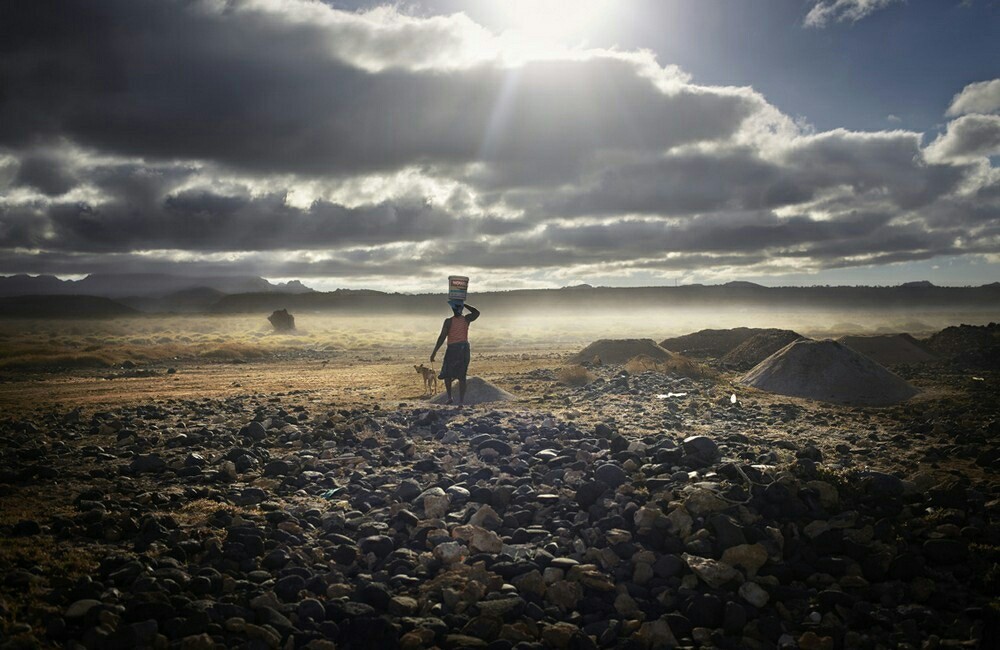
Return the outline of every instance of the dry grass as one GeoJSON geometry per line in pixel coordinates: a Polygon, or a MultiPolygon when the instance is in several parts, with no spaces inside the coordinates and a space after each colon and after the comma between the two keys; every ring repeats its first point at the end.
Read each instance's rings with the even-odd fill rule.
{"type": "Polygon", "coordinates": [[[107,368],[113,366],[116,362],[113,358],[106,354],[83,353],[78,354],[70,353],[54,353],[50,354],[32,354],[20,355],[12,358],[0,359],[0,369],[13,370],[48,369],[107,368]]]}
{"type": "Polygon", "coordinates": [[[595,375],[581,365],[571,365],[559,369],[556,374],[558,382],[566,386],[577,387],[587,385],[596,379],[595,375]]]}
{"type": "Polygon", "coordinates": [[[269,351],[262,346],[238,342],[228,342],[200,351],[197,356],[208,359],[238,361],[247,361],[255,359],[259,359],[267,356],[269,351]]]}
{"type": "Polygon", "coordinates": [[[704,379],[717,377],[718,373],[709,367],[676,353],[670,359],[658,360],[642,355],[630,359],[624,366],[627,371],[634,374],[651,371],[694,379],[704,379]]]}

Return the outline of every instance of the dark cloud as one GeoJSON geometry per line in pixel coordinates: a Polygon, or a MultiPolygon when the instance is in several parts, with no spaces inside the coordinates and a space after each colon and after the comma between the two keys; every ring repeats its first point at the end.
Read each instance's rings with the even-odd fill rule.
{"type": "Polygon", "coordinates": [[[27,155],[20,159],[17,173],[13,180],[14,184],[30,187],[48,196],[58,196],[67,192],[77,184],[77,178],[64,167],[56,157],[41,154],[27,155]]]}
{"type": "Polygon", "coordinates": [[[530,62],[512,69],[486,63],[452,70],[368,70],[336,57],[331,40],[362,36],[365,26],[348,29],[284,20],[276,14],[249,10],[237,1],[225,12],[208,11],[208,3],[109,0],[99,3],[72,1],[15,8],[0,30],[0,40],[16,35],[0,65],[0,79],[6,89],[0,108],[0,142],[19,147],[40,138],[61,136],[101,150],[149,158],[209,160],[255,171],[331,174],[395,168],[414,163],[462,163],[483,160],[495,162],[490,174],[509,179],[571,173],[590,154],[604,149],[654,151],[685,143],[728,138],[761,104],[752,94],[683,87],[667,94],[633,61],[613,57],[530,62]],[[95,37],[59,37],[70,30],[66,22],[84,25],[95,37]]]}
{"type": "Polygon", "coordinates": [[[190,191],[168,196],[158,205],[111,202],[97,207],[82,203],[55,203],[41,214],[37,209],[19,211],[0,208],[0,222],[11,227],[0,231],[0,248],[19,247],[88,252],[124,252],[146,250],[184,250],[204,252],[327,249],[363,244],[370,245],[468,237],[472,235],[500,235],[526,228],[523,222],[492,217],[480,218],[459,218],[421,200],[388,202],[351,208],[325,201],[317,201],[305,210],[288,205],[284,193],[251,197],[247,195],[222,195],[198,191],[190,191]]]}
{"type": "MultiPolygon", "coordinates": [[[[777,164],[764,160],[755,152],[747,148],[736,148],[729,151],[713,153],[684,153],[648,161],[615,166],[602,170],[589,185],[558,193],[544,195],[542,201],[545,210],[565,216],[618,214],[622,213],[675,215],[738,209],[748,210],[773,208],[802,202],[811,199],[818,187],[796,182],[793,176],[777,164]]],[[[533,201],[534,195],[522,195],[522,201],[533,201]]]]}

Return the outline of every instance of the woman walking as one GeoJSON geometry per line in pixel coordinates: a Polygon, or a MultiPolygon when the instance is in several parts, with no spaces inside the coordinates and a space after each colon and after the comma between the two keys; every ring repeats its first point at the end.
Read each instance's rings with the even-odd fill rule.
{"type": "Polygon", "coordinates": [[[439,378],[444,380],[448,398],[448,404],[452,404],[452,382],[457,379],[459,383],[459,406],[464,403],[467,383],[466,379],[471,353],[468,337],[469,324],[477,319],[480,313],[477,309],[460,301],[450,301],[453,311],[453,316],[445,320],[435,347],[430,357],[430,362],[434,362],[438,351],[447,338],[448,343],[439,378]],[[463,314],[463,309],[468,309],[470,314],[463,314]]]}

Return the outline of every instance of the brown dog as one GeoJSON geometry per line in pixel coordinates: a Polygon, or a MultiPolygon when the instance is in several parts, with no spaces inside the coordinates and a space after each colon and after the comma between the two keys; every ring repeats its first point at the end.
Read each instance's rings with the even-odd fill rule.
{"type": "Polygon", "coordinates": [[[434,370],[421,364],[414,366],[416,372],[422,376],[424,384],[425,393],[430,394],[435,394],[438,389],[438,379],[434,370]]]}

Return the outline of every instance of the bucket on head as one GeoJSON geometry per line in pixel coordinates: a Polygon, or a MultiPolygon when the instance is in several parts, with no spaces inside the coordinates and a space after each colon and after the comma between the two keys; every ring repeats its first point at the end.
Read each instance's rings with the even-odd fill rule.
{"type": "Polygon", "coordinates": [[[448,296],[450,301],[465,301],[467,297],[467,293],[469,278],[464,276],[449,276],[449,292],[448,296]]]}

